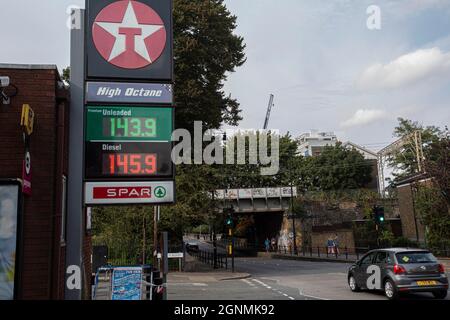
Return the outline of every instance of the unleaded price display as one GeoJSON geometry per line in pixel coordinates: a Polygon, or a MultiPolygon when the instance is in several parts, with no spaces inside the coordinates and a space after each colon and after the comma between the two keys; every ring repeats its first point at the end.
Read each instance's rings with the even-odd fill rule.
{"type": "Polygon", "coordinates": [[[98,142],[127,141],[162,141],[166,142],[170,141],[173,127],[173,108],[145,107],[93,107],[91,106],[87,108],[87,125],[86,140],[98,142]]]}
{"type": "Polygon", "coordinates": [[[126,138],[137,138],[141,137],[150,138],[155,138],[157,135],[157,120],[154,118],[135,118],[137,117],[123,118],[105,117],[103,120],[103,135],[113,138],[121,137],[126,138]]]}

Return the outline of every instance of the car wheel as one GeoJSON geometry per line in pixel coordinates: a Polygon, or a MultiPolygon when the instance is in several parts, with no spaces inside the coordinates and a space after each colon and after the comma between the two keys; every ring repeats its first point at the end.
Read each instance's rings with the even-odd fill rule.
{"type": "Polygon", "coordinates": [[[393,300],[398,299],[399,295],[397,290],[392,280],[389,279],[385,281],[384,286],[384,291],[385,295],[389,300],[393,300]]]}
{"type": "Polygon", "coordinates": [[[432,293],[434,297],[434,298],[439,299],[445,299],[447,295],[447,291],[445,290],[438,290],[440,291],[436,291],[432,292],[432,293]]]}
{"type": "Polygon", "coordinates": [[[358,292],[360,291],[360,287],[357,285],[356,280],[352,274],[348,279],[348,283],[350,288],[352,292],[358,292]]]}

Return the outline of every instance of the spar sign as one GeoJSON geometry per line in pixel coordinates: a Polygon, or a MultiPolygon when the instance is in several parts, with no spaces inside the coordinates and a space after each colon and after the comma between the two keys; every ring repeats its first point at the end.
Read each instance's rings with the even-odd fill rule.
{"type": "Polygon", "coordinates": [[[174,190],[174,181],[150,182],[94,182],[86,184],[86,204],[94,205],[95,204],[101,205],[108,204],[135,204],[139,203],[144,204],[163,204],[172,203],[175,201],[174,190]]]}
{"type": "Polygon", "coordinates": [[[162,81],[172,81],[172,21],[171,17],[172,7],[172,1],[162,0],[143,0],[137,1],[131,0],[109,1],[88,0],[88,43],[87,50],[88,78],[147,79],[162,81]]]}

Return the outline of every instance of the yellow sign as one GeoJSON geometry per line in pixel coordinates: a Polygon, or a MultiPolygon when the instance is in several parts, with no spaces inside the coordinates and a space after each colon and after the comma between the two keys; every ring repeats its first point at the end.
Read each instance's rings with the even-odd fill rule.
{"type": "Polygon", "coordinates": [[[35,114],[31,107],[28,104],[24,104],[22,108],[21,125],[24,129],[24,130],[27,135],[31,135],[33,133],[34,121],[35,114]]]}

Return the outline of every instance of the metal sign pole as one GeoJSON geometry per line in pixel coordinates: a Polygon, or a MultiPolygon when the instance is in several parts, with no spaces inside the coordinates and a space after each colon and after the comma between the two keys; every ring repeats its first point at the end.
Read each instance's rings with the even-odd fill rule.
{"type": "Polygon", "coordinates": [[[163,264],[163,285],[165,286],[164,291],[163,300],[167,300],[167,275],[169,271],[168,258],[168,232],[162,232],[163,242],[163,250],[162,254],[163,264]]]}
{"type": "Polygon", "coordinates": [[[70,300],[81,300],[83,287],[81,274],[82,256],[83,228],[83,176],[84,116],[84,39],[84,22],[85,10],[81,9],[75,9],[80,10],[79,15],[81,21],[79,29],[73,28],[71,31],[71,65],[70,88],[71,92],[70,111],[69,164],[68,174],[67,207],[66,272],[65,299],[70,300]]]}

